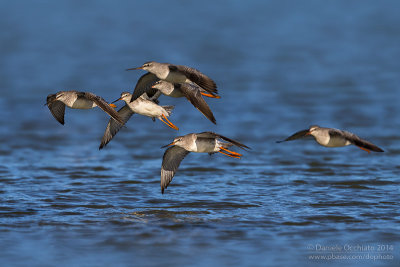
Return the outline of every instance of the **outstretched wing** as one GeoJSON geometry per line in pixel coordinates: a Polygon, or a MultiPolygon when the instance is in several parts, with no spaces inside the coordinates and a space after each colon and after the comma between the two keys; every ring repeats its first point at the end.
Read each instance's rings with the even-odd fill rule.
{"type": "Polygon", "coordinates": [[[163,156],[163,160],[161,170],[161,190],[162,194],[164,193],[164,189],[167,188],[167,187],[172,180],[181,162],[188,153],[190,152],[178,146],[172,146],[166,150],[163,156]]]}
{"type": "Polygon", "coordinates": [[[64,125],[65,105],[63,102],[56,100],[56,94],[50,94],[52,95],[48,95],[47,99],[47,103],[46,103],[51,113],[56,120],[63,125],[64,125]]]}
{"type": "Polygon", "coordinates": [[[204,132],[196,134],[198,138],[218,138],[226,141],[236,146],[237,146],[242,149],[251,149],[251,148],[237,141],[224,136],[213,132],[204,132]]]}
{"type": "Polygon", "coordinates": [[[179,86],[179,87],[182,93],[192,104],[195,107],[205,116],[212,122],[216,125],[216,120],[210,108],[206,102],[203,98],[200,91],[200,86],[199,88],[196,84],[182,83],[176,85],[179,86]]]}
{"type": "Polygon", "coordinates": [[[215,82],[210,78],[196,69],[182,65],[174,65],[170,64],[169,67],[170,71],[177,71],[182,73],[193,82],[195,83],[210,93],[215,94],[217,93],[217,86],[215,82]]]}
{"type": "Polygon", "coordinates": [[[294,134],[283,140],[277,141],[275,142],[279,143],[287,141],[295,140],[301,138],[302,138],[308,135],[309,131],[307,128],[306,130],[302,130],[297,132],[294,134]]]}
{"type": "MultiPolygon", "coordinates": [[[[111,140],[118,132],[123,126],[123,125],[117,122],[112,118],[110,118],[99,147],[99,149],[101,149],[108,144],[111,140]]],[[[128,106],[128,105],[123,106],[118,112],[124,123],[126,123],[134,113],[128,106]]]]}
{"type": "Polygon", "coordinates": [[[353,144],[359,147],[363,148],[377,152],[384,152],[384,150],[375,145],[370,142],[363,139],[352,133],[346,131],[342,131],[347,140],[351,142],[353,144]]]}
{"type": "Polygon", "coordinates": [[[149,72],[140,77],[136,85],[130,101],[131,103],[143,94],[146,93],[149,98],[151,98],[156,94],[158,90],[153,88],[152,89],[152,85],[160,79],[155,75],[149,72]]]}
{"type": "Polygon", "coordinates": [[[89,92],[85,92],[84,95],[85,98],[93,101],[97,104],[96,105],[109,115],[115,120],[123,125],[124,123],[123,119],[121,117],[118,113],[118,112],[113,109],[103,98],[98,96],[94,94],[89,92]]]}

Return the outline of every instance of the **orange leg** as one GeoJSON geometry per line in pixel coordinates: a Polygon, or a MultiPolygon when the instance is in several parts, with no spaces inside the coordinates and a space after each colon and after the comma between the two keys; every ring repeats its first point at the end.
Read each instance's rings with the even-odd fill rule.
{"type": "Polygon", "coordinates": [[[242,154],[232,151],[229,150],[221,146],[220,149],[221,149],[227,152],[240,157],[241,155],[242,157],[242,154]]]}
{"type": "Polygon", "coordinates": [[[368,152],[369,154],[370,152],[371,151],[367,149],[362,147],[358,147],[361,149],[368,152]]]}
{"type": "Polygon", "coordinates": [[[206,96],[211,98],[215,98],[219,99],[220,97],[220,96],[207,93],[203,92],[200,93],[204,96],[206,96]]]}
{"type": "Polygon", "coordinates": [[[110,103],[109,106],[113,108],[114,108],[118,107],[114,104],[110,103]]]}
{"type": "Polygon", "coordinates": [[[217,151],[220,153],[228,156],[231,157],[240,159],[240,156],[232,155],[224,152],[220,150],[221,151],[217,151]]]}
{"type": "Polygon", "coordinates": [[[167,117],[163,114],[162,113],[162,118],[160,118],[161,120],[162,121],[170,127],[176,130],[179,130],[179,128],[173,124],[173,123],[169,121],[167,117]],[[166,120],[165,122],[163,119],[163,118],[166,120]]]}
{"type": "Polygon", "coordinates": [[[160,120],[168,126],[174,129],[176,129],[161,117],[160,120]]]}

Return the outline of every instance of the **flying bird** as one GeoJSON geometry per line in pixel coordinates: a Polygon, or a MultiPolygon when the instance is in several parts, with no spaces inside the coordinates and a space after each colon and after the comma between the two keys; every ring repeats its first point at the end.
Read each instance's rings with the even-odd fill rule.
{"type": "Polygon", "coordinates": [[[186,97],[188,101],[206,117],[212,122],[216,124],[215,118],[210,108],[206,102],[203,98],[201,94],[201,88],[197,84],[193,83],[175,83],[173,84],[169,82],[162,80],[158,80],[160,81],[155,82],[152,88],[158,89],[161,93],[167,96],[174,97],[186,97]]]}
{"type": "Polygon", "coordinates": [[[161,193],[164,193],[164,189],[169,185],[178,169],[181,162],[189,152],[204,153],[214,154],[214,153],[218,152],[227,156],[235,158],[240,158],[242,154],[227,149],[232,146],[236,146],[242,149],[250,149],[249,147],[234,140],[213,132],[204,132],[200,133],[193,133],[182,136],[176,137],[173,142],[163,147],[171,146],[164,152],[161,170],[161,193]]]}
{"type": "Polygon", "coordinates": [[[64,125],[65,106],[74,109],[89,109],[93,108],[97,106],[113,118],[119,124],[123,125],[124,121],[118,113],[118,112],[114,110],[115,104],[109,104],[102,98],[94,94],[89,92],[67,91],[60,91],[55,94],[51,94],[47,96],[47,100],[45,105],[47,105],[50,111],[56,120],[63,125],[64,125]]]}
{"type": "Polygon", "coordinates": [[[381,148],[365,140],[350,132],[333,128],[327,128],[314,125],[308,129],[299,131],[295,133],[289,137],[281,141],[277,141],[277,143],[294,140],[308,136],[312,136],[315,138],[316,142],[323,146],[328,147],[341,147],[349,145],[354,145],[370,153],[370,151],[380,152],[384,152],[381,148]]]}
{"type": "MultiPolygon", "coordinates": [[[[114,101],[115,102],[121,100],[125,101],[126,104],[117,112],[125,123],[126,123],[134,113],[150,117],[154,120],[154,118],[157,118],[173,129],[178,130],[180,129],[172,123],[167,117],[170,116],[174,106],[161,106],[157,104],[153,101],[148,99],[147,95],[142,95],[137,99],[131,103],[130,100],[132,95],[128,92],[122,92],[120,98],[114,101]]],[[[119,124],[112,119],[110,119],[103,136],[99,149],[101,149],[111,141],[111,140],[118,132],[123,126],[119,124]]]]}
{"type": "Polygon", "coordinates": [[[147,71],[155,75],[159,79],[167,81],[173,83],[188,83],[192,82],[196,84],[205,90],[201,92],[202,95],[214,98],[221,98],[216,94],[218,94],[217,87],[214,81],[210,78],[198,70],[187,66],[181,65],[176,65],[168,63],[161,63],[153,61],[144,63],[141,67],[131,68],[126,70],[133,70],[142,69],[147,71]]]}

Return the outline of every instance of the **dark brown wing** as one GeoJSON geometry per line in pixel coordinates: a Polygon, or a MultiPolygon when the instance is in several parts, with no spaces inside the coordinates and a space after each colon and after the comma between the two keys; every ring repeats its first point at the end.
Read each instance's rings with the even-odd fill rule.
{"type": "Polygon", "coordinates": [[[118,122],[123,125],[124,123],[123,119],[121,117],[118,113],[118,112],[113,109],[104,99],[94,94],[89,92],[85,92],[84,95],[85,98],[93,101],[97,104],[96,105],[118,122]]]}
{"type": "Polygon", "coordinates": [[[172,180],[181,162],[188,153],[190,152],[178,146],[173,146],[168,148],[165,152],[163,156],[163,160],[161,170],[161,183],[160,181],[162,195],[164,193],[164,189],[167,188],[167,187],[172,180]]]}
{"type": "Polygon", "coordinates": [[[221,135],[213,132],[204,132],[196,134],[198,138],[218,138],[226,141],[236,146],[237,146],[242,149],[252,149],[247,146],[239,142],[221,135]]]}
{"type": "Polygon", "coordinates": [[[47,105],[54,118],[60,123],[63,125],[64,125],[65,105],[63,102],[56,100],[56,94],[52,94],[47,96],[47,105]]]}
{"type": "Polygon", "coordinates": [[[195,107],[205,116],[212,122],[216,125],[216,120],[210,108],[206,102],[203,98],[201,94],[200,87],[199,88],[196,84],[182,83],[181,83],[176,85],[180,89],[182,93],[192,104],[195,107]]]}
{"type": "Polygon", "coordinates": [[[182,65],[170,65],[170,70],[173,71],[175,70],[181,72],[189,79],[207,91],[212,94],[216,94],[218,93],[217,88],[217,86],[213,80],[198,70],[193,68],[182,65]]]}
{"type": "Polygon", "coordinates": [[[342,138],[344,137],[347,138],[347,136],[351,135],[355,135],[353,134],[352,133],[341,130],[334,128],[321,128],[324,129],[328,129],[328,132],[330,137],[335,137],[333,138],[337,137],[342,138]]]}
{"type": "Polygon", "coordinates": [[[156,82],[160,80],[157,76],[149,72],[140,77],[136,85],[130,102],[134,101],[135,100],[143,94],[146,93],[149,98],[151,98],[156,94],[158,90],[150,87],[156,82]]]}
{"type": "Polygon", "coordinates": [[[284,142],[287,141],[295,140],[301,138],[306,137],[309,132],[309,130],[307,129],[305,130],[303,130],[299,131],[285,139],[280,141],[275,141],[278,143],[284,142]]]}
{"type": "Polygon", "coordinates": [[[346,131],[342,131],[343,134],[348,141],[357,146],[369,150],[377,152],[384,152],[384,150],[373,144],[372,143],[365,140],[352,133],[346,131]]]}
{"type": "MultiPolygon", "coordinates": [[[[111,140],[118,132],[123,126],[123,125],[117,122],[112,118],[110,118],[99,147],[99,149],[101,149],[108,144],[111,140]]],[[[128,105],[123,106],[118,112],[122,119],[123,119],[124,123],[126,123],[134,113],[128,106],[128,105]]]]}

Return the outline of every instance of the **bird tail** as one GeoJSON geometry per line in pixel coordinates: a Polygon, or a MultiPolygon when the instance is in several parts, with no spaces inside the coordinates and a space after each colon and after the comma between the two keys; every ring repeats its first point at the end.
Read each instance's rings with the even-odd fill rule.
{"type": "Polygon", "coordinates": [[[234,145],[230,142],[223,142],[219,140],[217,140],[217,146],[220,146],[224,148],[228,148],[234,145]]]}
{"type": "Polygon", "coordinates": [[[222,143],[222,145],[224,148],[228,148],[234,145],[231,143],[224,143],[226,142],[222,143]]]}
{"type": "Polygon", "coordinates": [[[162,106],[167,112],[169,117],[171,115],[172,111],[174,108],[174,106],[162,106]]]}

